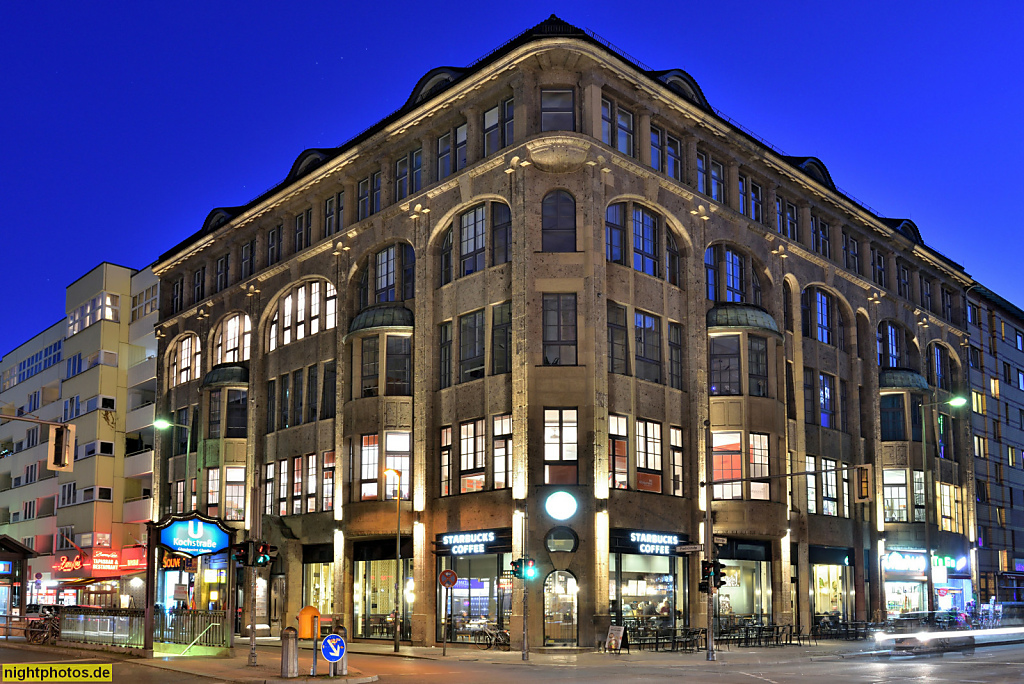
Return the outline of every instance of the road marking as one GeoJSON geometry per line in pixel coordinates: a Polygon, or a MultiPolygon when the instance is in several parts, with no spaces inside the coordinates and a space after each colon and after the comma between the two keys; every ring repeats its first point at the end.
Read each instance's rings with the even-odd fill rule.
{"type": "Polygon", "coordinates": [[[778,684],[774,681],[756,674],[744,672],[738,672],[740,674],[757,679],[763,681],[767,682],[770,684],[778,684]]]}

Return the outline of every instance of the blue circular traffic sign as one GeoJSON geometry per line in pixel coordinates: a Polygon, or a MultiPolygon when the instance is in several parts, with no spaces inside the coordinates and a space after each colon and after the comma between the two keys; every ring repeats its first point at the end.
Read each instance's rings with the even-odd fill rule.
{"type": "Polygon", "coordinates": [[[339,635],[333,634],[324,638],[321,648],[322,653],[325,659],[329,662],[336,662],[340,660],[345,653],[346,645],[344,639],[339,635]]]}

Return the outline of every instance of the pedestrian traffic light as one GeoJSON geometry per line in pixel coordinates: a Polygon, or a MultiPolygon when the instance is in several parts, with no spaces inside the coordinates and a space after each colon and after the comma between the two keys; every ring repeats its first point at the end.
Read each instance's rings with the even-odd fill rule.
{"type": "Polygon", "coordinates": [[[513,559],[511,563],[513,577],[521,579],[523,578],[523,563],[522,559],[513,559]]]}
{"type": "Polygon", "coordinates": [[[701,581],[698,586],[699,592],[704,593],[708,593],[709,589],[709,585],[707,581],[701,581]]]}
{"type": "Polygon", "coordinates": [[[277,548],[264,541],[255,542],[254,565],[260,567],[264,567],[270,564],[276,554],[277,548]]]}
{"type": "Polygon", "coordinates": [[[724,570],[724,565],[718,560],[713,561],[713,583],[714,587],[719,588],[725,585],[724,570]]]}
{"type": "Polygon", "coordinates": [[[253,541],[247,541],[231,545],[231,557],[244,566],[249,566],[252,564],[253,552],[253,541]]]}
{"type": "Polygon", "coordinates": [[[710,580],[712,576],[713,572],[713,567],[711,562],[704,559],[701,563],[701,579],[706,582],[710,580]]]}
{"type": "Polygon", "coordinates": [[[528,557],[523,559],[522,558],[523,566],[522,572],[524,579],[534,579],[537,575],[537,569],[534,559],[528,557]]]}

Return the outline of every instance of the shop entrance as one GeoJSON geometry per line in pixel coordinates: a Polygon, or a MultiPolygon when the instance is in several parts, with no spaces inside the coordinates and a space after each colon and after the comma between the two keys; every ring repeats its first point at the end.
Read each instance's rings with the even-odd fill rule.
{"type": "Polygon", "coordinates": [[[544,646],[577,646],[578,588],[576,579],[570,572],[556,571],[548,575],[544,584],[544,646]]]}

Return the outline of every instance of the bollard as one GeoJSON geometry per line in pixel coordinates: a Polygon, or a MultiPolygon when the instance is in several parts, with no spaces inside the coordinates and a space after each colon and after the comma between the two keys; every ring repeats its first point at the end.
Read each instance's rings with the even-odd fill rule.
{"type": "Polygon", "coordinates": [[[347,660],[348,654],[348,639],[347,628],[343,625],[339,625],[335,627],[334,632],[342,637],[346,644],[346,649],[340,661],[337,663],[332,664],[332,672],[336,673],[340,664],[340,676],[348,676],[347,660]]]}
{"type": "Polygon", "coordinates": [[[282,648],[281,653],[281,678],[294,678],[298,677],[298,654],[297,631],[294,627],[288,627],[282,630],[281,637],[282,648]]]}

